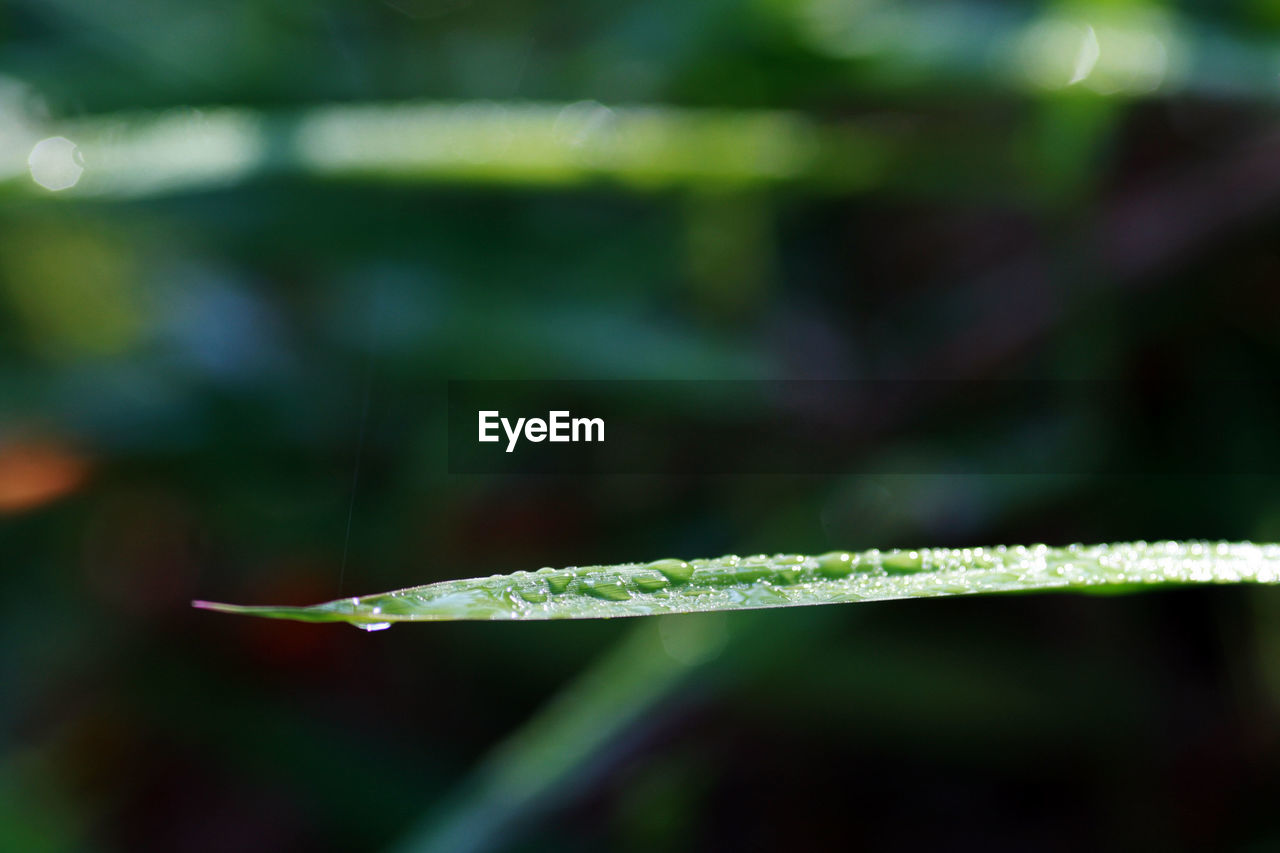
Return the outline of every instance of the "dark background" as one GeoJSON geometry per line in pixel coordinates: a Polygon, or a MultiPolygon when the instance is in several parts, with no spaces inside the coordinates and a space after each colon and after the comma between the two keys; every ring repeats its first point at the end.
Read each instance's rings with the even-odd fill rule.
{"type": "Polygon", "coordinates": [[[944,3],[806,0],[546,4],[467,1],[181,3],[6,0],[0,9],[0,842],[3,850],[554,850],[931,849],[1268,849],[1280,842],[1280,597],[1271,589],[1188,589],[1124,597],[1008,596],[614,622],[411,625],[378,634],[194,612],[190,598],[298,604],[442,579],[554,566],[768,551],[1174,538],[1280,540],[1280,500],[1275,471],[1275,413],[1254,395],[1223,393],[1188,412],[1177,388],[1229,379],[1267,385],[1278,367],[1280,6],[1261,0],[1208,3],[944,3]],[[513,477],[447,474],[444,382],[474,379],[1105,379],[1142,386],[1133,422],[1090,434],[1123,461],[1151,454],[1150,423],[1188,455],[1229,459],[1229,472],[972,474],[983,465],[1062,440],[1012,411],[987,412],[982,429],[923,406],[877,437],[866,473],[763,476],[681,474],[513,477]],[[538,127],[573,116],[624,117],[644,104],[663,122],[653,180],[561,153],[572,180],[524,165],[538,127]],[[329,170],[303,156],[310,119],[331,105],[461,103],[426,115],[413,134],[354,120],[352,152],[391,152],[369,169],[329,170]],[[143,138],[154,114],[199,122],[221,104],[271,131],[243,168],[202,183],[200,165],[223,150],[202,135],[143,138]],[[721,173],[750,142],[742,117],[767,130],[799,126],[818,150],[798,171],[721,173]],[[26,161],[37,141],[60,135],[81,146],[83,183],[56,193],[34,183],[26,161]],[[1230,446],[1196,447],[1195,417],[1234,438],[1230,446]],[[428,164],[425,140],[452,132],[462,141],[428,164]],[[502,124],[524,103],[543,105],[533,124],[502,124]],[[492,154],[492,126],[465,122],[496,115],[506,153],[492,154]],[[679,123],[702,115],[714,146],[679,123]]]}

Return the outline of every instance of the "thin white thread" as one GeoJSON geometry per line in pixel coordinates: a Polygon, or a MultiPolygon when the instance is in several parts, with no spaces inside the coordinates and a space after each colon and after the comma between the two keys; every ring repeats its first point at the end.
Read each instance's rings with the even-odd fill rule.
{"type": "Polygon", "coordinates": [[[338,590],[341,597],[345,578],[345,570],[348,562],[355,504],[356,500],[371,395],[372,363],[372,353],[370,351],[365,373],[364,393],[350,496],[338,590]]]}
{"type": "Polygon", "coordinates": [[[379,317],[377,293],[375,291],[372,315],[370,316],[363,384],[363,397],[348,512],[339,580],[338,593],[342,595],[349,555],[355,506],[366,435],[371,396],[374,359],[374,345],[379,317]]]}

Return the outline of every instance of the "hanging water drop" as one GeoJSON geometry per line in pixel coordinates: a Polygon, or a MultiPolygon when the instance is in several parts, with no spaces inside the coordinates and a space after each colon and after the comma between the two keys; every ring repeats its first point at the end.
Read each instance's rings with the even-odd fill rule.
{"type": "Polygon", "coordinates": [[[354,626],[363,631],[372,632],[388,629],[392,626],[390,622],[369,623],[365,622],[359,622],[357,623],[352,623],[354,626]]]}

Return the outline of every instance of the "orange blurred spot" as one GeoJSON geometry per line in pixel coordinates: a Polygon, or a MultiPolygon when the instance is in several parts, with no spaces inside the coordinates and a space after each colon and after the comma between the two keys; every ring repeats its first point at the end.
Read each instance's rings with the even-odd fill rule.
{"type": "Polygon", "coordinates": [[[44,505],[76,490],[86,479],[89,467],[87,460],[64,446],[48,441],[0,445],[0,514],[14,514],[44,505]]]}

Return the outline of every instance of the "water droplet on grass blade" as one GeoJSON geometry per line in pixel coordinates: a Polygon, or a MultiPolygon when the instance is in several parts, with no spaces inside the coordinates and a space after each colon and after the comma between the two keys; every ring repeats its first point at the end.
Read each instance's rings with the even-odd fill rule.
{"type": "Polygon", "coordinates": [[[363,631],[369,632],[382,631],[391,627],[391,622],[370,623],[366,622],[351,623],[357,628],[363,631]]]}
{"type": "Polygon", "coordinates": [[[688,583],[692,578],[694,569],[688,562],[676,559],[664,559],[647,563],[646,568],[660,572],[673,584],[681,584],[688,583]]]}
{"type": "Polygon", "coordinates": [[[913,573],[924,570],[924,559],[921,552],[913,550],[909,551],[895,550],[885,554],[881,560],[881,567],[890,574],[913,573]]]}
{"type": "Polygon", "coordinates": [[[602,578],[598,579],[592,579],[584,582],[581,587],[581,592],[603,600],[614,601],[622,601],[629,600],[631,596],[622,581],[617,578],[602,578]]]}
{"type": "Polygon", "coordinates": [[[820,573],[830,578],[842,578],[851,574],[855,567],[852,555],[847,552],[831,552],[817,556],[816,561],[820,573]]]}

